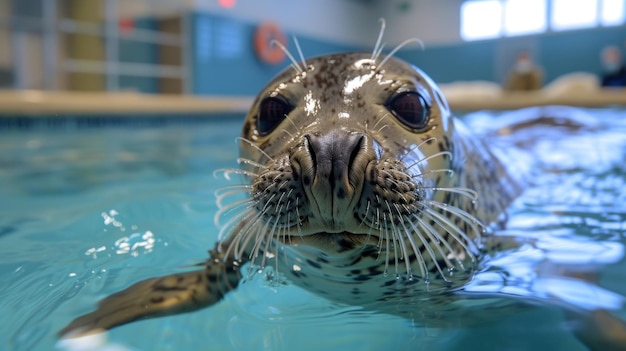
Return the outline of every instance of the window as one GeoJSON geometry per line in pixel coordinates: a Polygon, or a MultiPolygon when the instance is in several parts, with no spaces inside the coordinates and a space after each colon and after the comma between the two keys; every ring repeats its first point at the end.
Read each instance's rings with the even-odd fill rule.
{"type": "Polygon", "coordinates": [[[601,0],[601,12],[600,14],[601,24],[605,26],[620,25],[624,23],[625,17],[625,0],[601,0]]]}
{"type": "Polygon", "coordinates": [[[462,3],[461,8],[461,37],[466,41],[539,33],[548,31],[548,23],[551,30],[558,31],[605,26],[616,26],[623,25],[626,21],[626,0],[469,0],[462,3]],[[550,19],[548,22],[548,9],[550,9],[550,19]]]}
{"type": "Polygon", "coordinates": [[[498,0],[487,0],[483,1],[472,1],[463,3],[461,9],[461,35],[464,40],[472,40],[494,38],[501,35],[502,27],[502,3],[498,0]]]}
{"type": "Polygon", "coordinates": [[[519,35],[536,33],[540,33],[545,31],[547,27],[546,8],[546,0],[506,0],[504,3],[504,31],[505,35],[519,35]]]}
{"type": "Polygon", "coordinates": [[[551,27],[555,30],[565,30],[592,27],[597,24],[598,10],[598,0],[552,0],[552,6],[551,27]]]}

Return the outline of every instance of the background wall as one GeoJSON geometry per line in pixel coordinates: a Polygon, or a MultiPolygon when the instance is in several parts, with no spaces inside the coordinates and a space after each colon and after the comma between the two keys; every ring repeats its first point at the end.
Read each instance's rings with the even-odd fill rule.
{"type": "Polygon", "coordinates": [[[460,36],[460,10],[463,0],[312,0],[308,1],[268,0],[261,5],[258,0],[238,0],[232,9],[220,7],[215,1],[199,0],[193,22],[194,45],[197,51],[194,56],[194,91],[201,94],[236,94],[253,95],[277,72],[287,66],[287,62],[274,66],[264,64],[257,59],[252,48],[252,36],[259,21],[274,20],[290,35],[297,35],[306,56],[343,51],[368,51],[372,49],[379,31],[379,18],[384,17],[387,23],[385,38],[387,51],[407,38],[417,37],[425,43],[425,51],[411,45],[399,52],[398,56],[422,68],[436,81],[443,83],[462,80],[483,80],[503,83],[512,67],[517,53],[522,50],[530,51],[535,60],[544,70],[546,84],[564,74],[581,71],[598,74],[602,71],[599,54],[602,48],[610,44],[621,46],[626,54],[626,26],[588,29],[469,42],[463,41],[460,36]],[[220,55],[219,30],[226,30],[237,49],[231,48],[230,55],[220,55]]]}
{"type": "MultiPolygon", "coordinates": [[[[231,8],[219,5],[220,1],[212,0],[196,0],[194,10],[203,13],[208,13],[235,19],[244,23],[257,24],[262,21],[273,21],[279,23],[284,30],[291,33],[296,33],[300,36],[314,38],[321,42],[352,45],[373,45],[378,33],[377,19],[381,16],[379,8],[388,1],[372,0],[241,0],[232,1],[236,4],[231,8]]],[[[397,0],[391,0],[394,4],[397,0]]]]}
{"type": "Polygon", "coordinates": [[[543,67],[546,84],[564,74],[580,71],[598,74],[602,72],[600,57],[600,52],[606,45],[617,45],[622,47],[622,51],[626,54],[626,30],[624,26],[617,27],[590,29],[521,37],[442,45],[434,44],[428,45],[425,51],[409,49],[399,52],[398,56],[421,67],[436,81],[442,83],[467,80],[486,80],[500,83],[504,82],[514,62],[515,55],[522,50],[527,50],[532,53],[535,62],[543,67]]]}
{"type": "MultiPolygon", "coordinates": [[[[221,95],[255,95],[275,74],[289,66],[288,58],[278,65],[272,65],[262,62],[257,56],[253,49],[253,38],[257,24],[244,21],[235,21],[225,16],[207,13],[195,13],[192,17],[192,45],[194,49],[193,62],[193,91],[200,94],[221,95]]],[[[335,52],[362,50],[361,46],[337,43],[337,41],[323,40],[294,31],[284,30],[288,38],[296,34],[301,47],[306,56],[310,57],[335,52]]],[[[297,57],[297,53],[291,40],[288,45],[293,55],[297,57]]]]}
{"type": "MultiPolygon", "coordinates": [[[[421,67],[437,81],[482,80],[503,83],[518,51],[527,49],[544,69],[547,83],[562,75],[575,71],[584,71],[596,74],[601,72],[599,51],[608,44],[619,45],[626,55],[626,25],[464,43],[460,36],[460,13],[463,0],[78,0],[0,0],[0,87],[19,89],[81,90],[103,91],[132,90],[147,93],[190,93],[206,95],[254,95],[279,71],[290,65],[286,60],[273,66],[259,61],[253,47],[254,32],[261,22],[275,21],[289,38],[296,34],[306,57],[345,51],[371,51],[380,29],[379,18],[387,19],[386,49],[390,50],[405,39],[417,37],[425,43],[426,50],[419,50],[415,45],[406,47],[397,55],[421,67]]],[[[296,54],[292,43],[288,46],[296,54]]]]}
{"type": "Polygon", "coordinates": [[[437,81],[442,83],[460,80],[484,80],[503,83],[511,70],[515,57],[519,51],[525,50],[531,53],[536,63],[543,67],[546,84],[562,75],[577,71],[596,73],[602,72],[600,52],[606,45],[617,45],[621,47],[626,57],[626,26],[587,29],[548,33],[470,42],[463,41],[460,35],[460,17],[462,0],[428,0],[410,1],[411,6],[398,6],[399,0],[387,2],[381,11],[388,20],[388,37],[394,44],[410,37],[417,37],[426,43],[426,51],[409,48],[400,52],[399,56],[421,67],[437,81]]]}
{"type": "Polygon", "coordinates": [[[297,53],[291,39],[295,34],[306,57],[336,52],[369,50],[375,43],[379,28],[376,12],[371,10],[377,6],[375,1],[351,0],[263,0],[238,0],[233,8],[220,7],[217,1],[198,0],[191,21],[192,45],[194,49],[193,62],[193,91],[200,94],[213,95],[255,95],[276,74],[289,65],[288,60],[276,65],[270,65],[259,60],[253,49],[253,39],[255,30],[260,23],[270,21],[278,24],[289,40],[288,47],[295,57],[297,53]]]}

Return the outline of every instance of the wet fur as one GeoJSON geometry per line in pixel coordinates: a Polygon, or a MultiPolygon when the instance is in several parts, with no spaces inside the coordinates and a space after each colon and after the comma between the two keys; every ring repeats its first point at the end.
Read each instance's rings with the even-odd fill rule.
{"type": "MultiPolygon", "coordinates": [[[[139,318],[183,311],[212,304],[217,300],[208,296],[214,291],[226,292],[234,288],[240,266],[249,261],[248,276],[270,265],[294,283],[340,302],[374,304],[396,298],[416,297],[436,305],[449,300],[448,293],[460,288],[471,279],[485,251],[486,225],[497,221],[521,188],[480,141],[475,140],[451,114],[438,89],[427,76],[412,66],[390,57],[379,58],[379,52],[372,61],[369,54],[342,54],[309,59],[306,65],[315,68],[287,70],[273,80],[254,103],[245,123],[240,144],[242,169],[224,170],[218,173],[247,178],[247,182],[232,185],[218,192],[218,221],[223,218],[220,241],[212,252],[204,273],[194,275],[205,278],[197,280],[182,279],[180,289],[160,289],[161,280],[152,280],[130,287],[127,293],[113,295],[102,302],[98,310],[73,322],[63,333],[79,329],[107,328],[139,318]],[[306,124],[306,116],[291,114],[279,129],[266,137],[255,136],[259,102],[286,82],[295,82],[279,93],[294,94],[295,88],[305,86],[320,93],[320,103],[339,108],[341,103],[332,100],[343,93],[337,90],[347,78],[345,72],[371,77],[378,75],[393,82],[386,86],[373,82],[347,106],[355,117],[338,125],[328,122],[306,124]],[[315,178],[314,161],[306,143],[327,143],[328,134],[336,145],[333,149],[341,149],[343,141],[359,136],[353,170],[335,185],[349,193],[352,186],[361,188],[346,205],[355,212],[335,219],[347,222],[340,225],[319,221],[320,213],[315,213],[315,197],[323,198],[327,184],[317,186],[299,178],[315,178]],[[363,96],[374,95],[383,101],[405,86],[421,91],[429,101],[430,124],[423,130],[413,131],[401,126],[388,111],[363,96]],[[177,303],[154,297],[166,291],[177,303]],[[220,276],[228,276],[229,286],[221,286],[220,276]],[[365,66],[353,69],[351,65],[358,61],[366,62],[365,66]],[[228,200],[242,194],[247,196],[242,200],[228,200]],[[295,263],[301,270],[292,270],[295,263]]],[[[329,119],[325,113],[315,119],[329,119]]]]}
{"type": "MultiPolygon", "coordinates": [[[[475,318],[454,304],[460,299],[454,293],[470,281],[481,262],[499,245],[490,243],[489,226],[502,221],[507,207],[524,187],[517,177],[512,177],[481,141],[476,139],[450,112],[436,85],[421,71],[395,58],[381,55],[380,39],[372,54],[340,54],[293,62],[293,68],[280,74],[259,95],[246,119],[240,141],[242,169],[220,171],[230,179],[234,174],[247,180],[218,191],[218,203],[221,207],[216,221],[223,220],[220,238],[202,271],[177,274],[140,282],[103,300],[96,311],[78,318],[59,333],[66,337],[110,328],[139,319],[194,310],[214,304],[235,288],[242,275],[239,268],[248,263],[247,276],[270,266],[295,284],[336,301],[397,314],[432,325],[465,324],[475,318]],[[395,93],[394,87],[415,89],[429,96],[430,114],[429,127],[419,131],[408,131],[372,102],[379,94],[383,100],[395,93]],[[322,151],[339,149],[355,135],[362,139],[346,144],[356,150],[353,166],[361,170],[357,175],[345,174],[335,182],[325,183],[313,155],[309,143],[323,143],[322,151]],[[260,101],[272,94],[284,94],[302,114],[290,114],[277,130],[267,136],[259,135],[256,126],[260,101]],[[373,84],[344,107],[336,97],[346,98],[341,91],[355,62],[367,62],[370,66],[354,73],[398,82],[387,86],[373,84]],[[317,113],[310,123],[299,104],[308,91],[319,93],[316,100],[334,114],[333,108],[344,108],[353,119],[333,120],[329,114],[317,113]],[[317,205],[326,203],[324,189],[333,189],[334,202],[358,215],[327,214],[317,205]],[[302,178],[316,176],[321,179],[318,186],[302,178]],[[345,192],[357,194],[345,201],[345,192]],[[377,200],[376,211],[370,209],[377,200]],[[368,191],[376,196],[365,197],[368,191]]],[[[601,314],[602,320],[621,324],[601,314]]]]}

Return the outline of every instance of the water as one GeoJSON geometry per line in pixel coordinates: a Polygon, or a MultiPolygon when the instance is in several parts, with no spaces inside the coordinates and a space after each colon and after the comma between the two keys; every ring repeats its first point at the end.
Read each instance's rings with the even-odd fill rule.
{"type": "MultiPolygon", "coordinates": [[[[211,174],[216,168],[235,167],[236,144],[241,118],[183,123],[101,126],[87,129],[69,122],[49,128],[5,128],[0,131],[0,313],[0,348],[4,350],[69,350],[71,346],[57,345],[56,332],[75,317],[94,309],[98,300],[141,279],[178,272],[205,259],[218,234],[212,218],[216,210],[212,191],[227,183],[211,174]]],[[[626,320],[620,297],[626,295],[626,264],[622,257],[626,231],[626,114],[623,109],[583,110],[548,110],[525,110],[524,116],[540,113],[571,115],[586,126],[583,131],[547,133],[533,127],[516,134],[495,137],[491,132],[501,124],[512,123],[520,114],[475,113],[466,117],[473,129],[503,151],[512,166],[522,167],[523,155],[516,153],[520,144],[529,149],[527,140],[534,139],[530,152],[539,161],[533,168],[533,186],[512,205],[509,225],[498,233],[536,241],[496,259],[468,290],[486,292],[501,292],[530,299],[550,299],[588,308],[592,305],[617,309],[613,312],[626,320]],[[596,270],[599,289],[592,284],[576,285],[562,277],[563,268],[596,270]],[[509,271],[507,278],[492,272],[509,271]]],[[[501,310],[497,322],[464,329],[442,329],[412,326],[410,321],[353,307],[338,306],[298,288],[267,283],[261,275],[241,286],[216,306],[193,313],[142,321],[117,328],[95,343],[94,350],[339,350],[351,349],[388,350],[440,349],[451,350],[525,350],[530,349],[585,350],[571,333],[560,308],[545,306],[501,310]]]]}

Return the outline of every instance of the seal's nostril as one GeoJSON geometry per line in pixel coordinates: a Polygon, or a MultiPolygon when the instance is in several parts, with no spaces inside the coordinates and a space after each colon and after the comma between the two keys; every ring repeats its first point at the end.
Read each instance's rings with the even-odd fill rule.
{"type": "MultiPolygon", "coordinates": [[[[317,217],[325,225],[327,230],[342,230],[342,225],[353,218],[353,208],[357,205],[363,186],[367,165],[376,158],[370,141],[366,135],[358,133],[348,134],[343,131],[332,131],[334,132],[319,135],[309,134],[303,136],[303,140],[292,157],[293,172],[302,174],[301,184],[306,197],[317,217]]],[[[313,214],[308,217],[313,219],[313,214]]]]}
{"type": "Polygon", "coordinates": [[[315,181],[327,183],[331,190],[348,190],[346,189],[337,189],[350,186],[349,182],[352,178],[353,166],[358,159],[361,152],[365,150],[366,137],[362,134],[342,135],[336,133],[333,133],[320,136],[310,135],[304,136],[304,148],[310,158],[315,181]]]}

